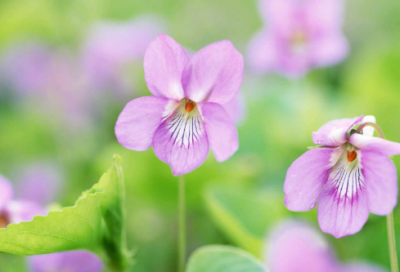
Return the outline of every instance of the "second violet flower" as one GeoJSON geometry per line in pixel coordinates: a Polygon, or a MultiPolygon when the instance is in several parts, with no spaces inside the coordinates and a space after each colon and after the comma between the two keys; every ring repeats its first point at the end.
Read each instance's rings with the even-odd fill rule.
{"type": "Polygon", "coordinates": [[[312,137],[315,144],[319,146],[308,151],[295,161],[288,170],[284,186],[285,198],[285,203],[288,209],[294,211],[307,211],[313,209],[318,201],[318,219],[321,230],[338,238],[359,232],[367,220],[370,212],[381,216],[390,214],[396,205],[398,192],[396,167],[388,156],[400,154],[400,144],[373,136],[374,129],[363,125],[370,124],[375,125],[375,118],[371,116],[361,116],[351,119],[342,119],[329,122],[313,133],[312,137]]]}

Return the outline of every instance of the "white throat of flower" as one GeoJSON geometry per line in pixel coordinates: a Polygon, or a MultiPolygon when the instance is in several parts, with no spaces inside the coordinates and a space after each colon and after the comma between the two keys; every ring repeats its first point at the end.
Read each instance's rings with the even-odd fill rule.
{"type": "MultiPolygon", "coordinates": [[[[358,191],[364,187],[365,183],[361,163],[361,152],[353,145],[347,142],[338,148],[336,152],[334,152],[331,158],[331,162],[333,166],[329,174],[329,180],[336,189],[336,195],[340,198],[347,197],[352,198],[358,191]]],[[[376,120],[374,116],[365,116],[360,123],[349,129],[348,134],[348,139],[352,133],[361,133],[366,136],[373,137],[375,129],[381,130],[376,124],[376,120]]]]}
{"type": "Polygon", "coordinates": [[[359,190],[364,187],[365,184],[364,177],[361,170],[360,159],[360,154],[353,145],[347,143],[338,148],[338,149],[334,156],[332,156],[332,161],[336,158],[336,162],[329,174],[329,180],[336,189],[336,196],[340,198],[346,197],[351,198],[356,195],[359,190]]]}
{"type": "Polygon", "coordinates": [[[204,134],[204,130],[202,118],[197,105],[194,101],[184,98],[175,107],[174,111],[170,115],[165,117],[167,124],[167,128],[170,134],[170,140],[173,141],[173,144],[182,147],[188,148],[199,140],[200,137],[204,134]]]}

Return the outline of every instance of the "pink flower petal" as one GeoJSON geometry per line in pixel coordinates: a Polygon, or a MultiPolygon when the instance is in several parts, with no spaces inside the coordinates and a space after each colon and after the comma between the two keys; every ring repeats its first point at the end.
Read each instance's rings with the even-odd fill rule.
{"type": "Polygon", "coordinates": [[[161,96],[173,99],[179,100],[184,97],[184,93],[181,82],[182,72],[189,60],[189,59],[185,51],[180,44],[179,44],[172,38],[164,34],[160,34],[154,41],[149,44],[144,57],[144,63],[145,79],[148,87],[151,93],[156,96],[161,96]]]}
{"type": "Polygon", "coordinates": [[[8,84],[13,88],[21,95],[42,95],[46,87],[50,71],[50,66],[52,55],[48,46],[40,42],[28,42],[30,43],[16,44],[10,44],[6,49],[0,59],[0,75],[1,79],[4,83],[8,84]]]}
{"type": "Polygon", "coordinates": [[[348,54],[349,50],[349,46],[346,37],[341,33],[334,33],[336,34],[326,35],[325,36],[315,40],[310,44],[311,48],[310,51],[313,64],[317,66],[327,66],[335,64],[343,60],[348,54]]]}
{"type": "Polygon", "coordinates": [[[272,28],[278,29],[283,32],[287,32],[291,30],[292,24],[290,19],[292,18],[296,9],[302,5],[306,1],[302,1],[300,4],[298,1],[286,0],[260,0],[259,8],[263,19],[266,24],[272,28]]]}
{"type": "Polygon", "coordinates": [[[159,18],[154,16],[135,16],[134,19],[127,21],[115,21],[107,20],[94,23],[89,29],[82,47],[82,60],[85,71],[89,75],[90,83],[97,88],[111,86],[118,91],[116,84],[124,79],[121,76],[121,69],[127,64],[137,62],[143,62],[143,58],[147,45],[156,38],[158,34],[164,32],[165,27],[165,22],[159,18]]]}
{"type": "Polygon", "coordinates": [[[362,121],[363,116],[359,116],[361,117],[357,117],[350,119],[340,119],[331,121],[322,126],[317,132],[313,132],[312,137],[314,143],[318,145],[331,146],[339,146],[347,142],[347,131],[354,125],[362,121]]]}
{"type": "Polygon", "coordinates": [[[0,175],[0,212],[8,202],[12,200],[14,194],[12,185],[4,176],[0,175]]]}
{"type": "Polygon", "coordinates": [[[265,30],[260,30],[251,41],[249,46],[247,59],[250,67],[255,73],[265,73],[275,69],[277,63],[277,59],[278,53],[275,47],[275,42],[271,35],[265,30]]]}
{"type": "Polygon", "coordinates": [[[344,14],[343,10],[344,10],[344,0],[307,0],[303,1],[306,5],[307,18],[310,24],[320,29],[322,28],[328,31],[333,30],[339,30],[342,26],[344,14]]]}
{"type": "Polygon", "coordinates": [[[329,172],[335,162],[331,162],[331,158],[337,153],[343,151],[329,148],[316,148],[308,151],[296,160],[290,167],[287,172],[284,185],[285,199],[284,201],[287,208],[292,211],[307,211],[314,208],[324,185],[327,181],[329,172]]]}
{"type": "Polygon", "coordinates": [[[231,157],[237,150],[239,146],[238,139],[238,134],[237,130],[233,121],[228,114],[221,105],[214,103],[202,103],[200,106],[205,128],[210,146],[218,162],[224,161],[231,157]]]}
{"type": "Polygon", "coordinates": [[[197,115],[191,118],[186,118],[183,114],[175,112],[159,126],[154,135],[153,144],[154,152],[159,159],[171,166],[173,174],[176,176],[185,174],[199,167],[205,160],[209,151],[209,145],[200,115],[197,115]]]}
{"type": "Polygon", "coordinates": [[[18,184],[16,191],[17,193],[17,198],[27,200],[38,203],[43,205],[47,205],[57,200],[57,198],[63,187],[63,181],[62,177],[61,172],[58,166],[54,164],[45,162],[36,162],[38,163],[31,164],[19,171],[18,184]]]}
{"type": "Polygon", "coordinates": [[[303,271],[312,272],[337,272],[338,266],[329,246],[320,233],[311,226],[305,223],[293,221],[289,221],[281,224],[272,232],[269,238],[269,242],[266,247],[268,249],[267,258],[270,271],[285,272],[303,271]]]}
{"type": "Polygon", "coordinates": [[[42,215],[47,215],[47,212],[45,208],[34,202],[28,201],[12,201],[7,204],[5,211],[9,218],[10,223],[18,224],[22,222],[26,222],[30,221],[35,217],[33,216],[42,215]]]}
{"type": "Polygon", "coordinates": [[[238,52],[230,41],[221,41],[208,45],[195,54],[183,71],[182,81],[186,97],[194,101],[199,102],[207,101],[222,104],[226,103],[233,99],[238,92],[242,83],[243,73],[243,56],[238,52]]]}
{"type": "Polygon", "coordinates": [[[279,45],[275,45],[280,48],[277,55],[278,61],[277,59],[277,64],[274,68],[275,71],[288,77],[296,79],[303,77],[311,68],[310,60],[309,51],[307,50],[301,53],[295,53],[289,44],[286,42],[279,41],[279,45]]]}
{"type": "Polygon", "coordinates": [[[100,258],[96,255],[90,252],[82,250],[78,250],[76,251],[60,252],[56,253],[41,255],[34,256],[28,257],[29,262],[29,266],[32,272],[42,272],[57,271],[80,272],[99,272],[103,271],[103,263],[100,258]]]}
{"type": "Polygon", "coordinates": [[[385,155],[369,151],[362,151],[360,160],[362,167],[362,171],[365,179],[368,201],[368,205],[370,212],[380,215],[387,215],[392,212],[397,203],[398,190],[397,179],[397,171],[395,166],[391,160],[385,155]]]}
{"type": "Polygon", "coordinates": [[[387,156],[397,155],[400,154],[400,143],[392,142],[381,138],[368,136],[355,133],[350,137],[349,142],[358,148],[364,151],[371,151],[386,155],[387,156]]]}
{"type": "Polygon", "coordinates": [[[154,133],[161,123],[162,121],[163,115],[169,102],[172,103],[174,102],[164,97],[143,97],[132,100],[127,104],[119,116],[115,128],[115,133],[119,143],[125,147],[137,151],[142,151],[146,150],[151,146],[154,133]]]}
{"type": "Polygon", "coordinates": [[[244,99],[242,94],[240,92],[230,101],[222,105],[225,110],[232,119],[236,124],[241,123],[245,117],[246,107],[244,99]]]}
{"type": "Polygon", "coordinates": [[[328,181],[324,187],[320,196],[318,207],[318,219],[321,230],[338,238],[359,232],[367,220],[369,214],[367,194],[367,185],[359,165],[353,166],[344,158],[337,163],[330,173],[328,181]]]}
{"type": "Polygon", "coordinates": [[[344,266],[339,270],[336,271],[341,272],[386,272],[388,271],[384,269],[375,265],[364,263],[352,263],[344,266]]]}
{"type": "Polygon", "coordinates": [[[342,24],[343,14],[343,7],[344,5],[342,0],[304,0],[300,1],[286,0],[260,0],[260,8],[262,16],[266,24],[278,29],[280,32],[287,33],[291,31],[296,24],[293,22],[293,18],[306,20],[308,25],[317,29],[328,30],[336,30],[340,28],[342,24]]]}

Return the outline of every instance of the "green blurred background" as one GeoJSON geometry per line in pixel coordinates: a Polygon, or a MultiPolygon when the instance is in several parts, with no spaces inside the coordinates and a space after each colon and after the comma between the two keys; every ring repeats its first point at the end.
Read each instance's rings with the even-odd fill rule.
{"type": "MultiPolygon", "coordinates": [[[[375,115],[387,138],[394,141],[400,141],[400,4],[397,0],[376,1],[351,0],[346,3],[345,32],[351,44],[351,54],[342,64],[333,67],[314,70],[300,81],[291,81],[277,75],[255,76],[246,71],[241,91],[246,101],[245,119],[239,125],[240,150],[225,163],[217,163],[211,152],[203,166],[186,176],[188,247],[190,252],[203,245],[212,244],[231,244],[242,247],[260,257],[264,237],[274,225],[284,218],[295,217],[310,221],[317,226],[315,210],[305,213],[289,213],[284,206],[282,189],[287,167],[312,144],[311,133],[329,120],[362,115],[375,115]]],[[[113,129],[119,113],[129,100],[149,93],[144,82],[142,69],[136,69],[132,77],[138,78],[138,87],[126,101],[98,102],[94,94],[93,103],[99,103],[105,113],[90,130],[80,133],[70,133],[67,125],[55,126],[51,114],[43,114],[39,109],[50,106],[35,100],[25,99],[23,103],[6,95],[10,90],[0,89],[0,173],[8,177],[27,164],[40,160],[50,161],[61,165],[65,181],[64,190],[57,201],[63,205],[73,205],[80,193],[95,183],[109,166],[113,154],[117,153],[123,157],[127,191],[128,246],[136,250],[134,271],[176,271],[177,249],[177,178],[172,176],[169,166],[158,160],[151,149],[144,152],[136,152],[125,149],[117,143],[113,129]]],[[[262,25],[256,1],[240,0],[146,0],[0,0],[0,55],[12,42],[31,39],[44,41],[54,48],[67,48],[77,53],[89,27],[95,22],[106,19],[125,21],[140,15],[153,15],[161,17],[165,22],[166,32],[186,48],[196,51],[214,41],[230,39],[246,59],[246,50],[249,40],[262,25]]],[[[340,260],[366,260],[389,268],[386,232],[386,218],[372,215],[361,232],[338,240],[326,234],[340,260]]],[[[24,258],[0,254],[0,271],[26,271],[24,258]]],[[[400,241],[400,208],[395,210],[397,240],[400,241]]],[[[393,158],[399,168],[400,158],[393,158]]]]}

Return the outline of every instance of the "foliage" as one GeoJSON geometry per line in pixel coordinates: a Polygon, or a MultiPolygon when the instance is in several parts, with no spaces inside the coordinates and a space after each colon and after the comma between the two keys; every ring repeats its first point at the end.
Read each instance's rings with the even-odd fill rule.
{"type": "Polygon", "coordinates": [[[263,264],[256,259],[252,256],[244,251],[233,247],[227,246],[206,246],[201,248],[194,252],[189,261],[186,272],[205,272],[203,271],[212,272],[265,272],[263,264]]]}
{"type": "Polygon", "coordinates": [[[116,154],[113,160],[112,168],[101,177],[100,181],[89,190],[83,193],[73,207],[66,207],[59,211],[52,211],[46,216],[37,216],[30,222],[23,222],[19,224],[10,224],[7,229],[0,229],[0,251],[8,253],[23,255],[33,255],[82,249],[91,251],[99,255],[111,269],[118,271],[126,271],[130,265],[130,255],[126,248],[124,228],[124,189],[122,167],[122,159],[116,154]]]}

